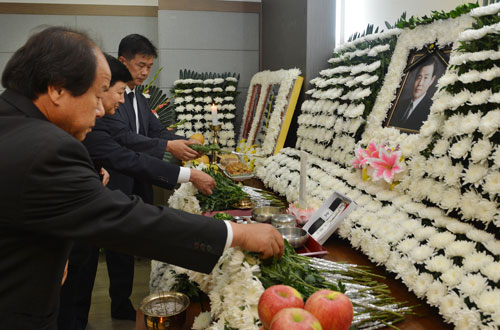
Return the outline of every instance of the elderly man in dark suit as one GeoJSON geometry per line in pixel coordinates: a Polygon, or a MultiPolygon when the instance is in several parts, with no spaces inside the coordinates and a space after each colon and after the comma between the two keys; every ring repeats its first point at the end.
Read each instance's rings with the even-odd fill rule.
{"type": "Polygon", "coordinates": [[[436,81],[436,64],[433,57],[431,56],[427,59],[426,59],[416,68],[417,74],[413,82],[411,97],[406,98],[399,101],[394,113],[389,122],[389,125],[413,131],[418,131],[429,114],[432,103],[432,96],[427,93],[430,87],[436,81]]]}
{"type": "Polygon", "coordinates": [[[3,211],[0,220],[0,329],[56,329],[57,308],[64,267],[73,241],[96,245],[134,255],[139,255],[209,273],[227,246],[240,246],[245,249],[262,253],[263,258],[283,254],[283,242],[280,234],[270,225],[242,225],[226,223],[176,210],[144,204],[140,198],[127,196],[118,190],[112,191],[103,186],[81,141],[92,128],[97,114],[102,114],[101,98],[109,86],[110,70],[102,53],[86,35],[65,28],[56,27],[46,29],[34,35],[9,60],[2,76],[2,84],[7,90],[0,95],[0,152],[5,158],[0,164],[0,207],[3,211]]]}

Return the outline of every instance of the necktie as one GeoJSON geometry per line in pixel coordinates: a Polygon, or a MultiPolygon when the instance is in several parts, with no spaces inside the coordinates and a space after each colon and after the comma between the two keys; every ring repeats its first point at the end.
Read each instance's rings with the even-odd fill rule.
{"type": "Polygon", "coordinates": [[[132,107],[134,110],[134,115],[136,127],[136,133],[139,133],[140,129],[139,120],[139,115],[137,107],[137,105],[134,101],[135,97],[135,95],[134,91],[132,91],[127,94],[131,103],[132,107]]]}
{"type": "Polygon", "coordinates": [[[413,108],[413,100],[412,100],[409,105],[405,112],[404,111],[403,119],[401,120],[406,121],[409,117],[413,108]]]}

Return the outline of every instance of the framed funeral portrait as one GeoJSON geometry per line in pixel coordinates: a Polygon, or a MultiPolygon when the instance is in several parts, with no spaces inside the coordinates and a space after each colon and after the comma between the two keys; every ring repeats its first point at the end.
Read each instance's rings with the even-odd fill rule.
{"type": "Polygon", "coordinates": [[[251,80],[246,102],[243,113],[242,124],[240,131],[240,141],[243,140],[249,145],[255,145],[260,151],[262,155],[269,155],[276,154],[283,147],[293,115],[303,81],[299,69],[288,69],[290,70],[265,71],[256,73],[251,80]]]}
{"type": "Polygon", "coordinates": [[[418,133],[423,123],[429,115],[433,96],[436,91],[436,83],[445,72],[448,64],[451,48],[438,49],[432,45],[423,49],[411,51],[400,88],[396,91],[396,98],[386,120],[385,127],[394,127],[404,132],[411,133],[418,133]]]}

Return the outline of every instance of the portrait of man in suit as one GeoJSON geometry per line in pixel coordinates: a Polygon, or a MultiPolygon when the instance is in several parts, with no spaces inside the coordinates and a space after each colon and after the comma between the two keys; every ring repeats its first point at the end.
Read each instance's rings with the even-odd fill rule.
{"type": "MultiPolygon", "coordinates": [[[[402,87],[399,92],[395,104],[387,122],[387,126],[399,128],[402,131],[412,133],[418,133],[423,123],[428,117],[432,103],[432,97],[436,91],[435,84],[446,68],[444,63],[437,58],[437,55],[429,55],[419,63],[406,74],[402,87]]],[[[421,55],[415,54],[411,63],[414,63],[421,55]]]]}

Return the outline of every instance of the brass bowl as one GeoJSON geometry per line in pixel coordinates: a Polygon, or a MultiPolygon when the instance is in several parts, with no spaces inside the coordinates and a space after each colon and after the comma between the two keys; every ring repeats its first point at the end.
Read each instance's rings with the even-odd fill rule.
{"type": "Polygon", "coordinates": [[[257,207],[252,210],[252,219],[257,222],[264,223],[271,223],[272,219],[273,219],[278,215],[282,213],[282,209],[278,207],[270,206],[259,206],[261,207],[257,207]]]}
{"type": "Polygon", "coordinates": [[[239,199],[238,206],[240,208],[251,208],[253,205],[252,200],[251,202],[250,198],[244,198],[240,200],[239,199]]]}
{"type": "Polygon", "coordinates": [[[182,329],[184,324],[185,325],[187,309],[190,303],[189,297],[183,293],[175,292],[160,292],[147,296],[141,303],[140,309],[143,313],[146,327],[149,330],[173,330],[182,329]]]}
{"type": "Polygon", "coordinates": [[[294,248],[298,248],[304,246],[306,243],[308,239],[308,235],[307,231],[301,228],[295,227],[282,227],[277,229],[282,235],[284,239],[288,240],[288,241],[294,248]]]}

